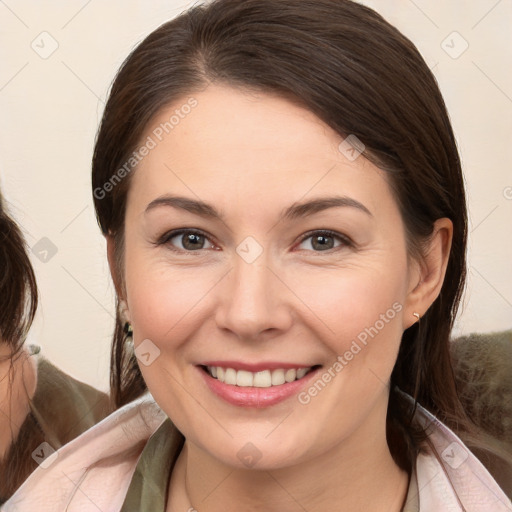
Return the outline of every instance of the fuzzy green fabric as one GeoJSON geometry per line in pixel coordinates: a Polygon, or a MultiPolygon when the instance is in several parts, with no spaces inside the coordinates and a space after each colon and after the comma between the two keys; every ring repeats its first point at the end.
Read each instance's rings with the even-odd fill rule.
{"type": "Polygon", "coordinates": [[[4,503],[17,489],[37,466],[37,462],[33,459],[32,453],[45,441],[55,450],[67,443],[107,416],[110,411],[109,399],[106,394],[69,376],[53,365],[35,350],[32,356],[37,358],[37,389],[30,405],[31,410],[21,427],[17,437],[4,458],[0,462],[0,504],[4,503]]]}
{"type": "Polygon", "coordinates": [[[475,454],[487,468],[508,496],[512,499],[512,330],[480,334],[472,334],[456,338],[451,344],[451,351],[458,390],[464,407],[469,417],[483,432],[486,441],[501,457],[479,451],[473,450],[475,454]]]}

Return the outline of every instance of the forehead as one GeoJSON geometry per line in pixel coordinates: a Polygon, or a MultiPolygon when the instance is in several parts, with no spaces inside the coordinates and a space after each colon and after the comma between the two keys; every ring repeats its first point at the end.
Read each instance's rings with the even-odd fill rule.
{"type": "Polygon", "coordinates": [[[274,203],[280,208],[286,203],[299,200],[305,196],[329,192],[347,195],[371,205],[377,201],[375,195],[390,195],[383,172],[362,157],[352,161],[338,148],[343,138],[309,111],[278,96],[219,86],[209,86],[205,91],[186,97],[161,111],[153,120],[142,138],[143,142],[151,139],[151,149],[138,165],[131,186],[130,195],[138,202],[147,204],[164,193],[177,193],[188,196],[229,198],[233,204],[261,209],[262,204],[268,206],[274,203]]]}

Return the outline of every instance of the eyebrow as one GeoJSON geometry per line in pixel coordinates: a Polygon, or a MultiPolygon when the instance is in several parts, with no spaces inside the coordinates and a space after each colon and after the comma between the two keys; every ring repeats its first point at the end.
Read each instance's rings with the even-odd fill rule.
{"type": "MultiPolygon", "coordinates": [[[[282,219],[293,220],[315,214],[331,208],[344,207],[354,208],[363,212],[371,217],[374,217],[368,208],[358,201],[352,198],[344,196],[334,196],[330,197],[323,197],[300,203],[294,203],[280,214],[282,219]]],[[[158,207],[164,206],[178,208],[202,217],[216,219],[224,222],[224,215],[215,208],[214,206],[202,201],[189,198],[183,196],[165,195],[152,201],[147,207],[145,211],[146,213],[158,207]]]]}

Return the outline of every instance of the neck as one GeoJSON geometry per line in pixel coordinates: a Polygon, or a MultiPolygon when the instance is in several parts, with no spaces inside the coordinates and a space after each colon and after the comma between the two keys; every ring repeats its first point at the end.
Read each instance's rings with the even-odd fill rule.
{"type": "Polygon", "coordinates": [[[0,459],[4,457],[15,440],[26,417],[30,410],[30,401],[35,392],[36,382],[36,365],[24,349],[13,358],[10,346],[0,340],[0,459]]]}
{"type": "Polygon", "coordinates": [[[186,441],[176,463],[170,485],[168,511],[197,509],[206,512],[245,510],[250,511],[304,511],[341,512],[357,510],[371,510],[375,512],[398,512],[403,508],[408,486],[408,475],[394,463],[386,441],[384,420],[378,435],[363,426],[349,438],[342,441],[327,452],[306,462],[289,467],[272,470],[234,469],[213,458],[199,447],[186,441]]]}

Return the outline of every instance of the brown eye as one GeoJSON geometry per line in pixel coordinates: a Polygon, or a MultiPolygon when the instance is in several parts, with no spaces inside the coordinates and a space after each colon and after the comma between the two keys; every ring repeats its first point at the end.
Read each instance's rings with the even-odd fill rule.
{"type": "Polygon", "coordinates": [[[173,249],[190,252],[192,251],[196,251],[208,248],[204,246],[206,241],[213,247],[208,238],[203,233],[193,230],[182,230],[176,230],[166,234],[159,243],[159,245],[165,244],[166,245],[170,245],[173,249]]]}
{"type": "MultiPolygon", "coordinates": [[[[318,231],[310,232],[302,238],[301,245],[305,243],[305,241],[311,239],[310,246],[315,252],[321,252],[342,247],[351,245],[350,241],[343,235],[330,231],[324,231],[320,230],[318,231]],[[335,246],[336,240],[340,242],[335,246]]],[[[306,246],[305,249],[309,249],[306,246]]]]}

